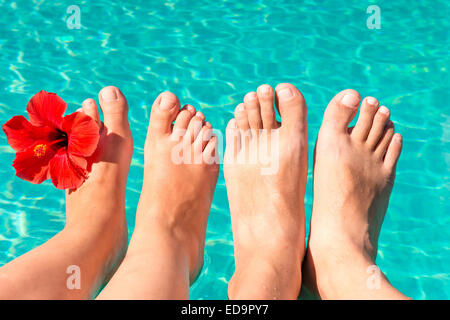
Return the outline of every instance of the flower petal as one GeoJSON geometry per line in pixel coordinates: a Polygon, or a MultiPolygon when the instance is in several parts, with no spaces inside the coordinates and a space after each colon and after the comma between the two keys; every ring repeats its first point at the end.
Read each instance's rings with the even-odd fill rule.
{"type": "Polygon", "coordinates": [[[60,128],[62,123],[63,115],[66,109],[66,104],[58,95],[54,93],[50,93],[43,90],[33,96],[28,103],[27,110],[29,114],[29,118],[31,123],[36,126],[48,126],[53,127],[60,128]]]}
{"type": "Polygon", "coordinates": [[[61,148],[58,152],[53,158],[50,162],[50,176],[56,188],[61,189],[76,189],[82,185],[86,178],[86,170],[87,162],[84,158],[78,157],[74,157],[69,154],[66,148],[61,148]]]}
{"type": "Polygon", "coordinates": [[[98,124],[90,117],[83,113],[79,112],[76,112],[72,114],[64,117],[62,125],[62,130],[68,134],[68,152],[71,154],[87,157],[92,155],[97,148],[98,142],[100,137],[98,124]]]}
{"type": "Polygon", "coordinates": [[[41,183],[48,179],[49,163],[56,151],[50,147],[52,146],[47,147],[46,141],[41,141],[33,145],[25,151],[17,153],[14,161],[13,162],[13,166],[16,171],[16,175],[22,179],[37,184],[41,183]]]}
{"type": "Polygon", "coordinates": [[[33,145],[35,145],[37,141],[41,140],[50,141],[52,137],[56,132],[52,128],[48,127],[37,127],[32,125],[25,117],[21,116],[15,116],[2,126],[2,127],[7,137],[8,142],[11,147],[17,152],[21,152],[25,151],[33,145]]]}

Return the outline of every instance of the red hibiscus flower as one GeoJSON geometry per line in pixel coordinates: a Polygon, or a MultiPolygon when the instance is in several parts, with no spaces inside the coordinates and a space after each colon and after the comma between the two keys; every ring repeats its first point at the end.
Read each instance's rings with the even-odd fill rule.
{"type": "Polygon", "coordinates": [[[15,116],[2,126],[9,144],[17,152],[13,165],[17,176],[27,181],[38,184],[50,178],[57,189],[75,189],[81,186],[87,177],[90,167],[89,158],[96,150],[99,139],[99,127],[93,119],[81,112],[77,112],[63,117],[66,107],[66,103],[54,93],[49,93],[45,91],[41,91],[32,97],[27,106],[29,121],[24,116],[15,116]]]}

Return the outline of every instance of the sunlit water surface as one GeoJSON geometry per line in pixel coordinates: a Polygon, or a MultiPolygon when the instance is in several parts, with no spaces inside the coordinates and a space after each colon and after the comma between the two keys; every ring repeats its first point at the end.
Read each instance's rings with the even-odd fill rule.
{"type": "MultiPolygon", "coordinates": [[[[96,97],[99,90],[106,85],[118,85],[128,98],[135,150],[127,188],[127,216],[130,234],[133,230],[143,171],[143,149],[151,103],[160,91],[169,90],[177,94],[183,104],[190,103],[203,112],[216,129],[223,130],[245,93],[264,83],[291,82],[300,88],[308,102],[309,150],[312,154],[324,109],[334,94],[345,88],[354,88],[364,96],[373,95],[390,108],[396,128],[404,137],[404,149],[398,168],[397,179],[380,239],[378,263],[393,284],[407,295],[420,299],[450,298],[450,218],[448,169],[450,161],[449,57],[448,34],[450,26],[448,2],[444,0],[414,1],[236,1],[94,1],[75,1],[81,10],[81,29],[68,29],[66,8],[75,3],[71,1],[0,1],[0,124],[17,114],[24,114],[27,101],[41,89],[58,93],[69,105],[69,112],[74,112],[85,98],[96,97]],[[375,3],[381,8],[381,29],[368,29],[366,8],[375,3]]],[[[49,183],[33,185],[16,178],[11,164],[15,154],[1,133],[0,141],[0,266],[48,240],[64,227],[64,194],[49,183]]],[[[193,299],[227,299],[227,283],[234,270],[233,245],[225,183],[221,172],[208,224],[204,269],[190,292],[193,299]]],[[[312,200],[311,156],[306,201],[307,224],[310,220],[312,200]]]]}

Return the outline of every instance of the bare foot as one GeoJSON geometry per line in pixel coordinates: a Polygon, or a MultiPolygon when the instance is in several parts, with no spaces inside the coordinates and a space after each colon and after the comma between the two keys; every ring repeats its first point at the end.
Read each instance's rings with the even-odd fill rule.
{"type": "Polygon", "coordinates": [[[152,108],[151,116],[145,148],[145,158],[144,181],[136,218],[136,227],[125,259],[118,271],[99,297],[103,299],[187,299],[189,292],[189,286],[196,278],[202,267],[207,222],[220,166],[215,161],[218,139],[212,136],[212,128],[202,113],[196,112],[194,107],[189,105],[180,110],[180,103],[177,97],[169,92],[164,92],[156,99],[152,108]]]}
{"type": "Polygon", "coordinates": [[[276,99],[282,122],[280,126],[275,117],[273,89],[267,85],[260,86],[257,91],[246,94],[243,103],[236,108],[235,119],[230,120],[227,130],[227,146],[225,154],[224,171],[230,205],[235,251],[235,272],[229,284],[229,298],[234,299],[296,299],[299,293],[301,281],[301,265],[305,249],[305,235],[304,198],[307,175],[307,143],[306,104],[300,91],[291,84],[281,84],[276,87],[276,99]]]}
{"type": "MultiPolygon", "coordinates": [[[[98,151],[94,154],[95,160],[90,175],[83,185],[75,191],[67,192],[66,199],[67,215],[65,228],[49,241],[0,268],[0,299],[91,299],[113,272],[124,256],[128,239],[125,212],[125,195],[126,183],[133,150],[133,142],[127,118],[128,106],[125,98],[116,87],[105,87],[99,94],[100,105],[104,115],[104,122],[98,151]],[[70,278],[79,279],[70,282],[70,278]]],[[[100,124],[99,112],[94,100],[88,99],[83,104],[81,111],[90,116],[100,124]]]]}
{"type": "Polygon", "coordinates": [[[389,111],[385,106],[378,107],[378,101],[371,97],[365,99],[362,104],[360,115],[355,128],[347,128],[357,112],[360,99],[359,94],[353,90],[344,90],[334,97],[326,109],[323,121],[316,144],[314,169],[314,196],[309,243],[303,271],[307,287],[324,299],[385,299],[406,298],[392,286],[375,265],[378,238],[394,182],[396,165],[401,152],[402,138],[400,134],[394,134],[394,125],[389,119],[389,111]]]}
{"type": "MultiPolygon", "coordinates": [[[[125,196],[127,179],[133,151],[133,141],[128,120],[128,105],[125,98],[118,88],[112,87],[105,87],[99,94],[99,101],[104,117],[104,124],[97,152],[93,155],[94,161],[91,174],[84,184],[74,192],[68,192],[66,197],[67,219],[66,229],[76,230],[81,233],[94,232],[99,236],[96,240],[96,246],[94,259],[98,259],[101,253],[105,254],[105,283],[112,275],[124,257],[128,241],[128,233],[125,210],[125,196]],[[101,246],[105,246],[104,251],[101,246]]],[[[90,116],[100,124],[99,112],[94,99],[86,99],[82,105],[82,111],[90,116]]]]}

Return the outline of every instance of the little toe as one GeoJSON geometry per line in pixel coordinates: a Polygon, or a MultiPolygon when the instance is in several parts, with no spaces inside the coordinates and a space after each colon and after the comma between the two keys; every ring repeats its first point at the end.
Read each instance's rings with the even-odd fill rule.
{"type": "Polygon", "coordinates": [[[372,97],[368,97],[363,100],[358,120],[352,133],[352,137],[356,139],[361,142],[366,140],[371,129],[374,117],[378,109],[379,104],[378,100],[372,97]]]}
{"type": "Polygon", "coordinates": [[[390,113],[389,109],[384,106],[381,106],[378,110],[374,117],[373,123],[369,133],[366,141],[366,145],[371,149],[374,150],[376,146],[380,140],[385,130],[386,125],[389,119],[390,113]]]}
{"type": "Polygon", "coordinates": [[[274,108],[274,91],[270,85],[265,84],[260,86],[257,90],[257,94],[261,110],[261,115],[263,126],[263,128],[268,130],[277,128],[276,114],[274,108]]]}

